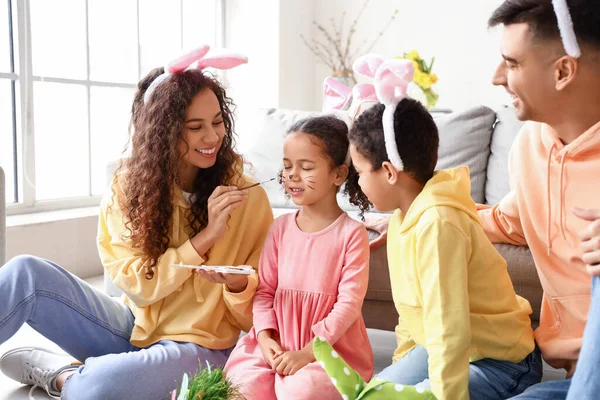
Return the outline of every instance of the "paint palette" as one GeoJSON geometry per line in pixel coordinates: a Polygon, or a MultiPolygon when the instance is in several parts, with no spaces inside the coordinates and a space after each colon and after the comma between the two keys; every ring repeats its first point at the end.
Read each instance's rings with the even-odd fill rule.
{"type": "Polygon", "coordinates": [[[225,274],[241,274],[250,275],[256,272],[251,266],[216,266],[202,265],[200,266],[188,265],[181,263],[177,264],[170,264],[171,267],[176,267],[192,269],[199,269],[201,270],[217,272],[225,274]]]}

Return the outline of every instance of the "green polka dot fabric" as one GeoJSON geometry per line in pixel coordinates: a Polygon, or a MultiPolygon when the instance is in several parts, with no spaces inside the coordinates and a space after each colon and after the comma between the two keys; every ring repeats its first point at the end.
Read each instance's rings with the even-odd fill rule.
{"type": "Polygon", "coordinates": [[[412,386],[402,385],[380,380],[373,378],[370,383],[365,383],[361,376],[346,363],[326,340],[316,337],[313,343],[313,348],[315,357],[329,376],[344,400],[379,400],[437,400],[431,391],[416,388],[412,386]]]}

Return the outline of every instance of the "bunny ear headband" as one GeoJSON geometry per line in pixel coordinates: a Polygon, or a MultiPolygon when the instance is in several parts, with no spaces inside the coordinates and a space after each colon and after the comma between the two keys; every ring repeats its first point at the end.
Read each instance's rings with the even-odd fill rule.
{"type": "MultiPolygon", "coordinates": [[[[349,129],[360,113],[370,106],[379,103],[375,93],[375,89],[373,85],[368,83],[361,84],[357,84],[351,89],[332,77],[327,77],[323,84],[323,113],[332,114],[345,122],[349,129]]],[[[345,164],[350,165],[351,162],[349,150],[348,152],[345,164]]]]}
{"type": "Polygon", "coordinates": [[[581,51],[577,41],[573,25],[573,22],[568,7],[567,0],[552,0],[552,4],[558,21],[559,30],[566,53],[571,57],[578,58],[581,56],[581,51]]]}
{"type": "Polygon", "coordinates": [[[215,54],[207,55],[210,49],[209,45],[205,45],[187,52],[172,61],[164,68],[165,72],[157,77],[149,86],[144,95],[144,104],[148,103],[152,94],[159,85],[173,75],[177,75],[189,69],[196,69],[201,70],[210,67],[222,70],[230,69],[248,62],[248,58],[243,55],[224,50],[215,54]]]}
{"type": "Polygon", "coordinates": [[[392,165],[399,171],[403,171],[403,164],[397,148],[394,129],[394,113],[397,105],[403,99],[407,97],[408,84],[413,81],[414,66],[411,60],[385,60],[382,56],[368,54],[357,59],[353,65],[353,70],[357,73],[374,79],[374,84],[358,84],[351,90],[331,77],[324,81],[324,93],[323,106],[324,110],[333,110],[335,114],[345,113],[346,118],[352,122],[360,112],[365,103],[381,102],[385,107],[382,119],[386,151],[392,165]],[[352,104],[348,106],[351,99],[352,104]]]}

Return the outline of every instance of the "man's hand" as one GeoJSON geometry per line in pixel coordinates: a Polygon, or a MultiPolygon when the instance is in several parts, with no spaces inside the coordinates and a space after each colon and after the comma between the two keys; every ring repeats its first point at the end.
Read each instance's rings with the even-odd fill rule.
{"type": "Polygon", "coordinates": [[[586,209],[574,208],[572,211],[575,216],[589,222],[585,228],[579,233],[580,244],[579,246],[583,254],[581,258],[586,265],[589,274],[593,276],[600,276],[600,209],[586,209]]]}
{"type": "Polygon", "coordinates": [[[386,216],[378,219],[367,220],[363,223],[367,229],[377,232],[379,235],[378,237],[370,241],[370,248],[371,252],[375,251],[375,250],[387,242],[387,234],[390,217],[386,216]]]}

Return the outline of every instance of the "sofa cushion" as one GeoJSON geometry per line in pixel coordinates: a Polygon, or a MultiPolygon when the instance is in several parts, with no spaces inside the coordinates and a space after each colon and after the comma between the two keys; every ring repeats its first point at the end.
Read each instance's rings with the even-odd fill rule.
{"type": "Polygon", "coordinates": [[[543,291],[532,255],[528,247],[524,246],[516,246],[508,244],[494,244],[496,249],[507,262],[508,272],[513,283],[516,293],[529,301],[532,308],[531,321],[534,328],[539,325],[541,306],[543,291]]]}
{"type": "Polygon", "coordinates": [[[485,203],[492,205],[496,204],[510,191],[508,171],[508,156],[513,142],[521,128],[524,122],[517,119],[514,108],[505,106],[496,111],[497,120],[495,124],[491,142],[490,153],[487,170],[487,178],[485,188],[485,203]]]}
{"type": "Polygon", "coordinates": [[[495,112],[489,108],[482,106],[478,106],[462,112],[458,112],[434,118],[439,130],[440,142],[437,169],[446,169],[465,165],[469,167],[471,178],[471,195],[474,201],[481,203],[485,197],[485,189],[486,173],[493,127],[496,117],[495,112]]]}

